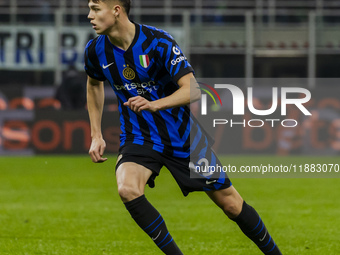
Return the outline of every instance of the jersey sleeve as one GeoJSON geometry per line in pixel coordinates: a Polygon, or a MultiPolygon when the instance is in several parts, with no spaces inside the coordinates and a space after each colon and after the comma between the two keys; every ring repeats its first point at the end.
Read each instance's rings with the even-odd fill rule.
{"type": "Polygon", "coordinates": [[[180,48],[175,40],[169,35],[168,36],[164,36],[158,41],[157,50],[164,65],[168,72],[176,83],[180,78],[189,73],[194,71],[192,67],[189,63],[186,57],[180,48]]]}
{"type": "Polygon", "coordinates": [[[85,62],[84,68],[88,76],[89,76],[94,79],[101,81],[105,81],[106,79],[100,67],[99,61],[95,51],[95,46],[96,44],[94,40],[90,40],[86,46],[85,48],[84,59],[84,64],[85,62]]]}

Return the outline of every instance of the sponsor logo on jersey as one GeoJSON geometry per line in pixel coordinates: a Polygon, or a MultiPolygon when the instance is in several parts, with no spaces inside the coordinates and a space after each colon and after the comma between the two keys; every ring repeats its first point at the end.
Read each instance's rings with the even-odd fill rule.
{"type": "Polygon", "coordinates": [[[107,65],[102,64],[102,68],[105,69],[106,69],[115,63],[113,62],[107,65]]]}
{"type": "Polygon", "coordinates": [[[159,87],[156,83],[155,81],[148,81],[150,82],[136,83],[125,83],[124,85],[120,85],[114,84],[115,89],[119,91],[120,90],[124,90],[129,91],[136,90],[138,95],[142,95],[146,93],[147,92],[151,93],[153,91],[157,91],[159,87]]]}
{"type": "Polygon", "coordinates": [[[171,61],[171,63],[173,66],[185,60],[186,60],[188,59],[184,56],[182,56],[178,57],[178,58],[171,61]]]}
{"type": "Polygon", "coordinates": [[[134,70],[127,65],[127,66],[123,71],[123,75],[126,79],[131,80],[133,80],[135,78],[135,74],[134,70]]]}
{"type": "Polygon", "coordinates": [[[173,49],[174,54],[179,55],[181,54],[181,52],[179,48],[177,47],[179,46],[174,46],[173,49]]]}
{"type": "Polygon", "coordinates": [[[139,57],[141,66],[145,68],[149,67],[150,63],[150,60],[148,55],[140,55],[139,57]]]}

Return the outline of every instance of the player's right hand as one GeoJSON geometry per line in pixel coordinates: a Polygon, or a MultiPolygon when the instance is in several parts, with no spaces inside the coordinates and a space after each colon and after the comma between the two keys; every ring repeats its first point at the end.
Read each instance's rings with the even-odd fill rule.
{"type": "Polygon", "coordinates": [[[91,158],[94,163],[102,163],[106,161],[107,159],[108,158],[103,158],[104,150],[105,152],[106,145],[105,141],[101,138],[93,138],[91,144],[90,151],[89,149],[89,154],[91,158]]]}

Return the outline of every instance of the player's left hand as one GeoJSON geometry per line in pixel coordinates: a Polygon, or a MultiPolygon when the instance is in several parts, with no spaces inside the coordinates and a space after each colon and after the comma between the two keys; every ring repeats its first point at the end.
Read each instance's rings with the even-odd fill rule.
{"type": "Polygon", "coordinates": [[[146,110],[150,112],[156,112],[157,110],[157,108],[155,106],[154,101],[149,101],[143,97],[139,96],[135,96],[137,97],[130,97],[128,101],[124,103],[124,106],[128,106],[132,111],[137,112],[141,112],[142,110],[146,110]]]}

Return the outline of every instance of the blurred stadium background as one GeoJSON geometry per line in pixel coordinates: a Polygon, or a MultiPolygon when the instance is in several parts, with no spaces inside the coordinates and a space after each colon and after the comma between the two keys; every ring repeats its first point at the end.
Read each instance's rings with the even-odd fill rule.
{"type": "MultiPolygon", "coordinates": [[[[185,52],[196,72],[196,77],[209,78],[223,77],[230,78],[247,78],[247,82],[254,78],[307,78],[308,82],[304,86],[316,91],[313,95],[320,95],[312,109],[318,111],[327,107],[331,108],[317,128],[311,131],[315,137],[314,147],[328,149],[334,153],[339,151],[338,123],[333,120],[338,114],[340,102],[336,96],[338,69],[340,62],[340,1],[330,0],[303,0],[297,1],[275,0],[178,0],[170,1],[134,0],[131,17],[134,21],[154,25],[169,31],[173,35],[185,52]],[[325,104],[325,98],[332,99],[325,104]]],[[[85,98],[84,93],[86,76],[83,70],[83,50],[87,41],[96,36],[87,19],[87,1],[21,0],[8,1],[2,0],[0,4],[0,112],[0,155],[31,155],[39,153],[86,153],[90,143],[90,133],[84,104],[85,98]]],[[[118,138],[119,132],[114,94],[107,85],[105,114],[109,113],[111,118],[104,118],[103,128],[105,137],[108,143],[108,152],[116,152],[118,147],[118,138]]],[[[267,138],[272,139],[262,152],[278,152],[277,143],[274,138],[267,138]]],[[[252,153],[246,148],[239,148],[235,153],[252,153]]]]}

